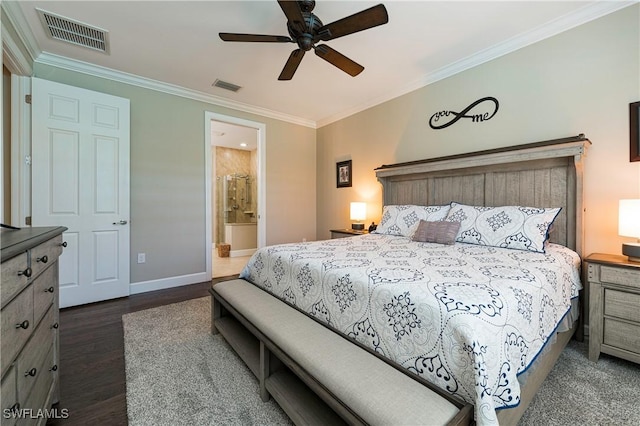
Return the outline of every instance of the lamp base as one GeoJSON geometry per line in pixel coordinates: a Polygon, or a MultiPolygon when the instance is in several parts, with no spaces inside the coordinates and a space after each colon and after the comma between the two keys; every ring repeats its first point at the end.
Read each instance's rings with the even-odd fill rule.
{"type": "Polygon", "coordinates": [[[364,231],[364,223],[353,223],[352,226],[352,230],[364,231]]]}
{"type": "Polygon", "coordinates": [[[628,256],[629,261],[636,262],[640,262],[640,243],[624,243],[622,246],[622,254],[628,256]]]}

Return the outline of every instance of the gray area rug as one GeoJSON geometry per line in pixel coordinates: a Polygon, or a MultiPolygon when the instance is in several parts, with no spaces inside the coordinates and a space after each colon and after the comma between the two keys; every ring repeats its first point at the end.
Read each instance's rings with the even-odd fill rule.
{"type": "MultiPolygon", "coordinates": [[[[274,401],[263,403],[259,397],[257,380],[220,335],[210,335],[210,299],[206,297],[124,315],[125,352],[128,416],[130,425],[270,425],[291,424],[288,419],[274,401]]],[[[586,344],[571,341],[522,418],[520,425],[640,425],[640,405],[636,402],[640,388],[640,366],[603,354],[597,364],[588,361],[586,344]]]]}
{"type": "Polygon", "coordinates": [[[259,396],[258,380],[220,335],[213,336],[210,332],[210,297],[205,297],[188,301],[123,315],[127,401],[127,412],[130,425],[257,425],[290,424],[287,416],[273,400],[263,404],[259,396]]]}

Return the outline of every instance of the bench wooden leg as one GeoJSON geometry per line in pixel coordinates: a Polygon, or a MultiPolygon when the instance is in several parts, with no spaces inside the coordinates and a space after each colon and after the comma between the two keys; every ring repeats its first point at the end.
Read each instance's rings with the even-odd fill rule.
{"type": "Polygon", "coordinates": [[[222,317],[222,307],[219,301],[211,294],[211,302],[212,306],[211,313],[211,332],[214,336],[219,333],[218,329],[216,327],[216,320],[222,317]]]}
{"type": "Polygon", "coordinates": [[[259,372],[260,392],[260,396],[263,402],[266,402],[270,399],[270,395],[266,387],[266,380],[270,374],[270,364],[271,356],[270,352],[264,343],[265,342],[260,341],[260,363],[259,372]]]}

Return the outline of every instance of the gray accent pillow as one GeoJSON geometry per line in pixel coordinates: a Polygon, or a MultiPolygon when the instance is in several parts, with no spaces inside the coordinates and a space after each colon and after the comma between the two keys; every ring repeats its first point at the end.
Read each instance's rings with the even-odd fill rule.
{"type": "Polygon", "coordinates": [[[413,241],[424,242],[429,242],[449,245],[454,244],[458,232],[460,228],[460,222],[437,221],[437,222],[421,220],[415,233],[413,236],[413,241]]]}
{"type": "Polygon", "coordinates": [[[450,205],[434,206],[402,205],[388,205],[383,207],[383,213],[380,223],[374,233],[382,234],[403,236],[411,238],[414,234],[419,224],[420,220],[435,221],[443,221],[447,215],[450,205]]]}

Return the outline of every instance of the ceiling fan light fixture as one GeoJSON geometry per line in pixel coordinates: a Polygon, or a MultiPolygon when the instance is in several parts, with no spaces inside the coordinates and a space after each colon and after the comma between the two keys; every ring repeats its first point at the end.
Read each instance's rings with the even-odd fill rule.
{"type": "Polygon", "coordinates": [[[216,79],[212,85],[213,87],[217,87],[222,89],[227,90],[234,92],[234,93],[239,91],[242,87],[238,85],[218,79],[216,79]]]}

